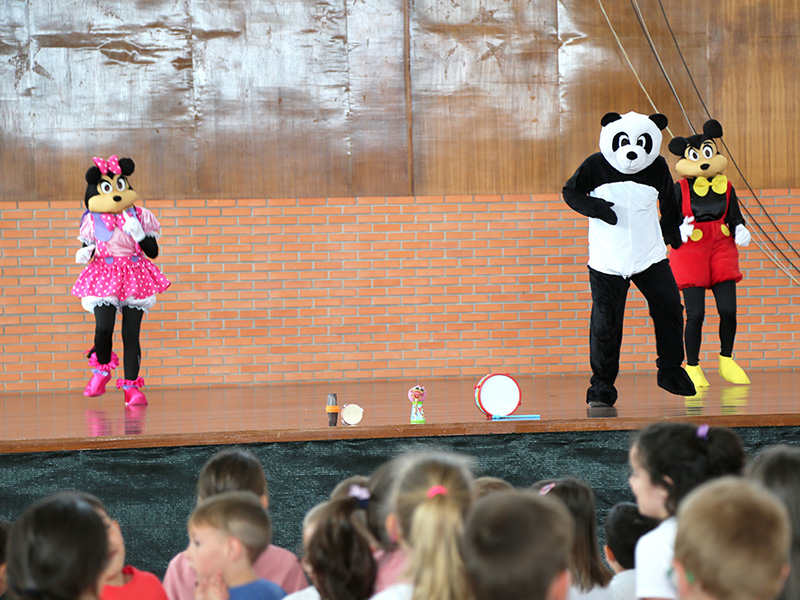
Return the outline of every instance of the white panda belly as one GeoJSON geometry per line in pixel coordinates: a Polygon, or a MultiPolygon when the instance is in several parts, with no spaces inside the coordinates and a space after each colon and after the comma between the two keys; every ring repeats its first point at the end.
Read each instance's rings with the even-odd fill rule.
{"type": "Polygon", "coordinates": [[[643,271],[653,264],[666,258],[667,254],[659,223],[658,204],[658,192],[654,187],[629,181],[602,184],[589,194],[614,203],[613,209],[618,219],[617,225],[610,225],[599,219],[589,218],[589,266],[600,272],[628,277],[643,271]]]}

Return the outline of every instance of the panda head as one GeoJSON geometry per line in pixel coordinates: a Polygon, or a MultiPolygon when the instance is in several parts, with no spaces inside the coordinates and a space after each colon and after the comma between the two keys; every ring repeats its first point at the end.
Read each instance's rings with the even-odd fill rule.
{"type": "Polygon", "coordinates": [[[616,113],[607,113],[601,120],[601,130],[599,144],[602,155],[615,169],[624,174],[634,174],[641,171],[653,163],[659,155],[662,139],[661,131],[666,127],[668,122],[667,117],[661,114],[656,114],[649,116],[633,112],[629,112],[623,115],[616,113]]]}

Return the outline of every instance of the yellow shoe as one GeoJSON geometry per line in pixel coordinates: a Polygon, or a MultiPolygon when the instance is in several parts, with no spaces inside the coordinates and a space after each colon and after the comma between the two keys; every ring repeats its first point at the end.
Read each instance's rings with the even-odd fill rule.
{"type": "Polygon", "coordinates": [[[746,385],[751,383],[748,377],[742,368],[730,357],[725,357],[721,355],[719,357],[719,373],[722,378],[730,383],[737,384],[746,385]]]}
{"type": "Polygon", "coordinates": [[[693,383],[696,389],[705,388],[709,387],[710,385],[704,375],[700,366],[698,365],[693,366],[689,365],[685,365],[685,369],[693,383]]]}

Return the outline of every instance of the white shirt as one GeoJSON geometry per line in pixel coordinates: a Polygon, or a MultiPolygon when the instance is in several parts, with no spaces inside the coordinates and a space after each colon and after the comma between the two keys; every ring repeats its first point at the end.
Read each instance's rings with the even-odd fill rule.
{"type": "Polygon", "coordinates": [[[627,569],[614,575],[609,586],[612,592],[613,600],[637,600],[636,589],[636,569],[627,569]]]}
{"type": "Polygon", "coordinates": [[[677,531],[677,518],[669,517],[653,530],[641,537],[637,543],[635,551],[636,577],[636,598],[654,598],[677,599],[677,591],[670,580],[669,573],[672,567],[675,540],[677,531]]]}
{"type": "Polygon", "coordinates": [[[370,600],[411,600],[413,593],[413,584],[404,583],[391,586],[372,596],[370,600]]]}
{"type": "Polygon", "coordinates": [[[612,594],[610,586],[604,588],[599,586],[596,586],[587,591],[583,591],[577,587],[574,586],[569,589],[568,600],[612,600],[612,594]]]}
{"type": "Polygon", "coordinates": [[[284,600],[321,600],[321,596],[317,590],[314,586],[309,586],[309,587],[291,594],[285,597],[284,600]]]}

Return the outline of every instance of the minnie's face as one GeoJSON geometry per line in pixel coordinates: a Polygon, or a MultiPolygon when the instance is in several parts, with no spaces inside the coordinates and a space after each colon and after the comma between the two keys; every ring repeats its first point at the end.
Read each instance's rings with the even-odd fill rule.
{"type": "Polygon", "coordinates": [[[88,210],[95,213],[116,214],[121,213],[134,204],[138,197],[137,193],[131,188],[126,176],[121,174],[115,175],[103,175],[96,185],[97,194],[89,198],[87,202],[87,206],[88,210]]]}

